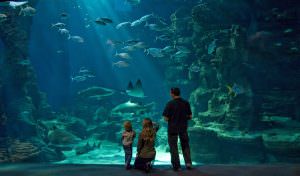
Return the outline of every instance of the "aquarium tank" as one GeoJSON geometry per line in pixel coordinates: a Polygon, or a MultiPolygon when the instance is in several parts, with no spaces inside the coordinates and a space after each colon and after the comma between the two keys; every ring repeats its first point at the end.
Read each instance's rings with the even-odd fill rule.
{"type": "MultiPolygon", "coordinates": [[[[150,118],[160,126],[156,139],[156,153],[155,164],[159,165],[170,164],[170,156],[168,143],[167,124],[162,117],[163,108],[171,98],[169,93],[171,87],[179,87],[182,92],[182,97],[190,102],[193,116],[188,128],[192,159],[195,164],[220,163],[296,163],[300,161],[300,1],[296,0],[107,0],[0,0],[0,163],[112,164],[124,164],[124,154],[121,141],[124,121],[130,120],[137,135],[141,132],[143,118],[150,118]]],[[[133,143],[135,156],[137,138],[133,143]]]]}

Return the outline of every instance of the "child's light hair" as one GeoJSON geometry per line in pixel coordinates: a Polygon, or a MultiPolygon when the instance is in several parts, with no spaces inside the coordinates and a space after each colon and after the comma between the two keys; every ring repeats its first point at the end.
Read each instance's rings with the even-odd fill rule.
{"type": "Polygon", "coordinates": [[[127,131],[131,131],[132,129],[132,125],[130,121],[125,121],[124,124],[124,129],[127,131]]]}

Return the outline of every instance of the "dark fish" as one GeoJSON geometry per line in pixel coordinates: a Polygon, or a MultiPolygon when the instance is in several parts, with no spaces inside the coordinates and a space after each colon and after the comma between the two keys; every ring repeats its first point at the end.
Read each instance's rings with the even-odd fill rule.
{"type": "Polygon", "coordinates": [[[63,13],[62,12],[60,16],[64,18],[67,18],[68,16],[68,14],[64,12],[63,13]]]}
{"type": "Polygon", "coordinates": [[[133,45],[138,43],[139,42],[141,41],[137,40],[133,40],[135,39],[131,40],[128,40],[124,42],[125,44],[129,45],[133,45]]]}
{"type": "Polygon", "coordinates": [[[113,21],[111,19],[102,17],[102,18],[99,19],[108,24],[109,23],[113,23],[113,21]]]}
{"type": "Polygon", "coordinates": [[[98,18],[98,19],[95,20],[95,24],[96,22],[97,24],[105,26],[107,23],[106,23],[102,20],[98,18]]]}

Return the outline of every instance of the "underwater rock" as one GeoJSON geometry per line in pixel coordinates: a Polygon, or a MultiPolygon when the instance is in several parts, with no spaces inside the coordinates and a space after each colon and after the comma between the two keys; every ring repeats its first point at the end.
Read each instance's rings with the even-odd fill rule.
{"type": "Polygon", "coordinates": [[[107,120],[109,116],[109,110],[108,112],[107,108],[103,107],[99,107],[95,112],[93,119],[93,120],[98,121],[99,121],[103,122],[107,120]]]}
{"type": "Polygon", "coordinates": [[[274,156],[276,157],[276,154],[282,155],[284,155],[288,157],[296,158],[300,156],[300,132],[298,131],[278,130],[271,130],[262,135],[263,142],[265,147],[267,151],[275,154],[274,156]]]}
{"type": "Polygon", "coordinates": [[[85,145],[76,147],[75,148],[76,155],[79,155],[87,153],[98,148],[100,148],[101,143],[99,142],[97,143],[95,142],[91,145],[88,141],[85,145]]]}
{"type": "Polygon", "coordinates": [[[202,143],[192,142],[192,148],[195,154],[194,159],[200,162],[212,162],[225,163],[248,162],[253,163],[259,162],[263,162],[266,160],[262,142],[261,135],[257,134],[250,134],[244,133],[240,131],[230,131],[224,130],[224,124],[210,123],[205,126],[196,126],[190,129],[190,134],[191,138],[200,138],[202,143]]]}
{"type": "Polygon", "coordinates": [[[32,141],[26,141],[15,139],[0,139],[0,163],[8,163],[13,162],[15,163],[26,162],[30,163],[31,162],[56,161],[61,158],[57,156],[57,154],[49,149],[45,147],[40,147],[43,145],[37,144],[39,145],[36,144],[32,141]],[[5,140],[5,142],[2,141],[5,140]]]}
{"type": "Polygon", "coordinates": [[[74,144],[78,143],[81,139],[76,136],[73,134],[65,130],[61,129],[55,129],[48,132],[49,143],[50,142],[52,144],[57,145],[55,144],[61,145],[65,145],[74,144]]]}

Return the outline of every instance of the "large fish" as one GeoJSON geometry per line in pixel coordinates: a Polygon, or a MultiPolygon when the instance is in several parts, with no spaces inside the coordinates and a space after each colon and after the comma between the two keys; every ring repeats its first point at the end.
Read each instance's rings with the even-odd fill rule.
{"type": "Polygon", "coordinates": [[[112,96],[115,92],[114,90],[102,87],[100,87],[94,86],[78,92],[78,95],[81,97],[85,97],[89,99],[96,100],[101,100],[107,97],[112,96]]]}
{"type": "Polygon", "coordinates": [[[129,101],[126,102],[118,105],[112,109],[111,114],[113,116],[129,118],[131,118],[135,116],[150,116],[154,114],[153,111],[155,107],[155,103],[154,102],[144,105],[140,105],[140,104],[129,101]]]}

